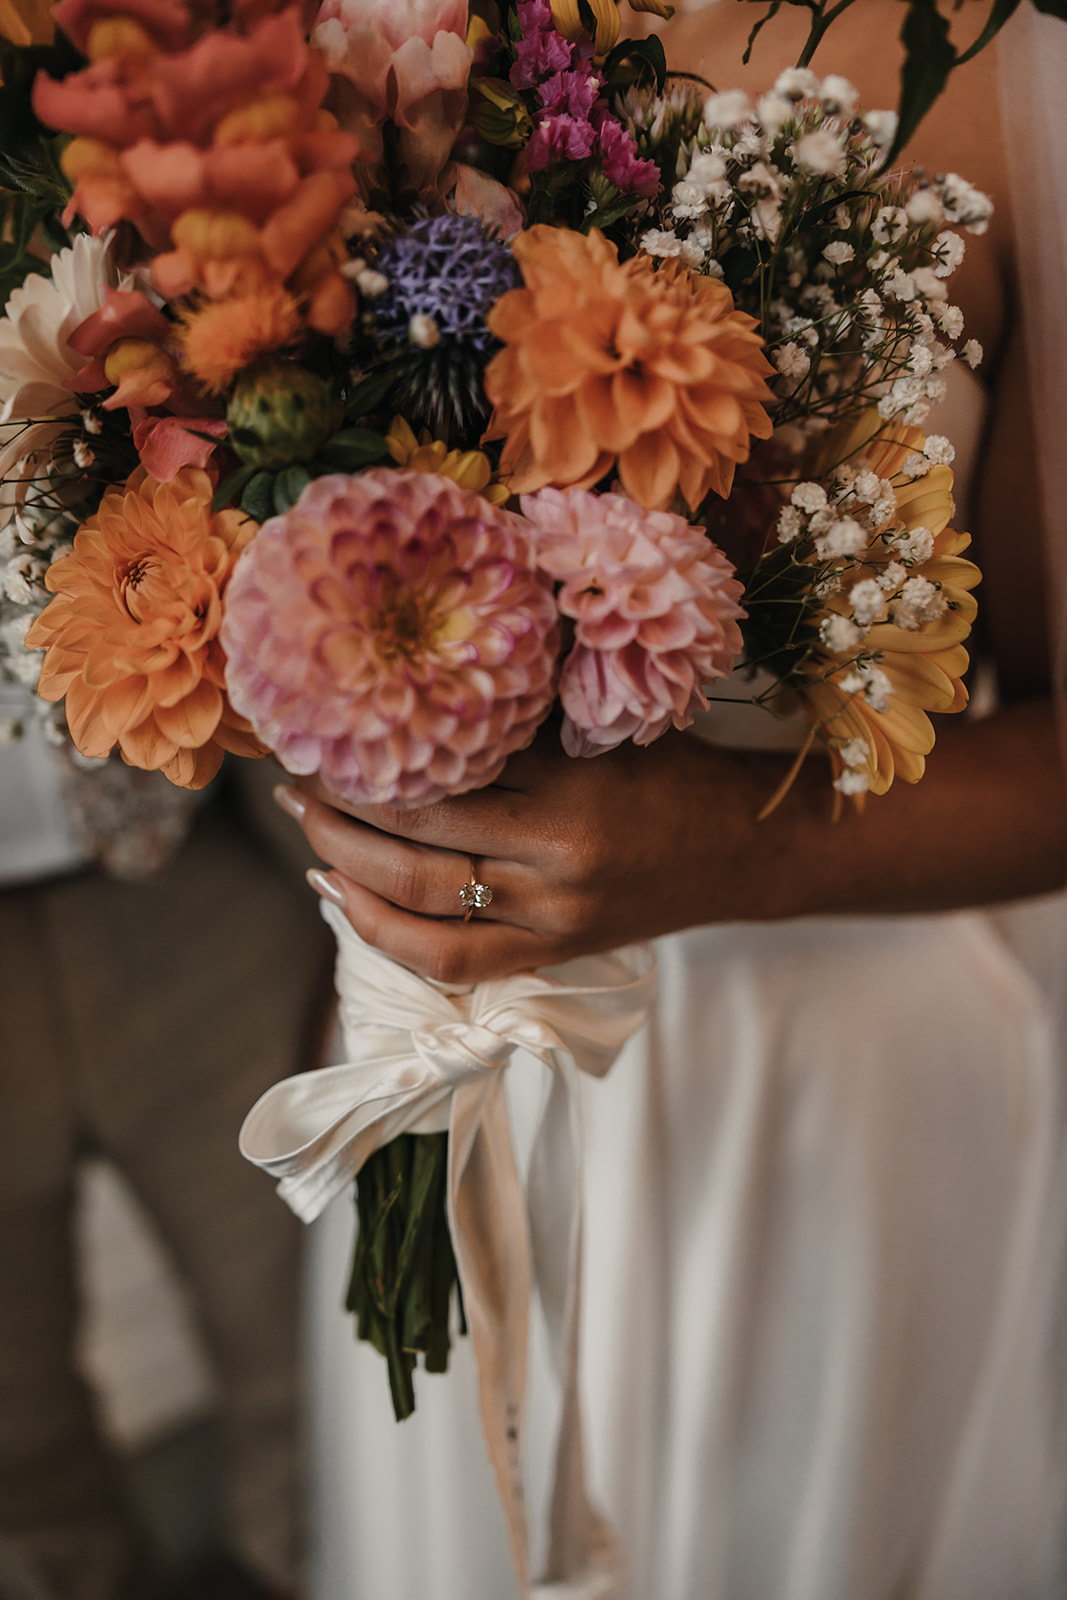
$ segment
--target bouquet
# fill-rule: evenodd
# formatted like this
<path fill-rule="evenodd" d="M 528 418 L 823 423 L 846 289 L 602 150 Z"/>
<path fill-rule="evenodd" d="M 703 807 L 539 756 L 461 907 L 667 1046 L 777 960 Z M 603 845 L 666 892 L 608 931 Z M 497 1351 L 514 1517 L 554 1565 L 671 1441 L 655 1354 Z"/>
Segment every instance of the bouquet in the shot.
<path fill-rule="evenodd" d="M 491 783 L 554 710 L 565 752 L 578 759 L 690 725 L 717 679 L 799 729 L 797 765 L 818 743 L 836 807 L 920 778 L 935 736 L 928 713 L 961 710 L 977 573 L 952 522 L 951 443 L 922 429 L 952 361 L 981 359 L 947 290 L 966 232 L 985 229 L 990 203 L 964 180 L 891 168 L 894 114 L 860 111 L 849 83 L 793 68 L 756 101 L 670 73 L 656 38 L 622 42 L 615 0 L 511 0 L 471 14 L 455 0 L 325 0 L 311 24 L 300 6 L 250 0 L 216 11 L 181 0 L 62 0 L 3 50 L 0 128 L 6 314 L 0 323 L 3 670 L 35 686 L 49 724 L 88 761 L 114 760 L 201 789 L 228 755 L 276 758 L 354 803 L 417 807 Z M 530 1261 L 498 1070 L 521 1045 L 549 1064 L 554 1081 L 529 1183 L 533 1257 L 563 1377 L 557 1571 L 596 1568 L 608 1543 L 582 1489 L 576 1403 L 579 1148 L 574 1111 L 575 1071 L 603 1072 L 651 1003 L 651 958 L 634 950 L 454 995 L 384 961 L 326 906 L 338 936 L 341 1004 L 351 1062 L 278 1085 L 250 1115 L 244 1145 L 307 1218 L 357 1175 L 358 1232 L 348 1306 L 386 1361 L 397 1417 L 414 1409 L 414 1362 L 446 1367 L 454 1302 L 476 1340 L 486 1429 L 521 1573 L 526 1563 L 518 1445 Z M 489 904 L 472 869 L 457 916 Z"/>

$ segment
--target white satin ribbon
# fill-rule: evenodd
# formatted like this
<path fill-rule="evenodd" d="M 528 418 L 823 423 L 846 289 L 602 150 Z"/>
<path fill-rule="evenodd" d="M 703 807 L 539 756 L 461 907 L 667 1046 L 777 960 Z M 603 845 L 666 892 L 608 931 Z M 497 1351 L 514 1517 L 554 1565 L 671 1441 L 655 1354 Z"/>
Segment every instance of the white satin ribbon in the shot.
<path fill-rule="evenodd" d="M 483 1427 L 523 1594 L 539 1600 L 610 1600 L 622 1580 L 621 1552 L 612 1531 L 590 1502 L 585 1488 L 578 1389 L 582 1157 L 578 1071 L 603 1077 L 623 1045 L 646 1019 L 655 992 L 655 960 L 647 946 L 635 946 L 545 971 L 485 982 L 455 993 L 422 979 L 362 942 L 339 909 L 323 901 L 322 912 L 338 939 L 337 986 L 348 1062 L 289 1078 L 268 1090 L 248 1114 L 241 1132 L 241 1153 L 278 1179 L 278 1191 L 298 1216 L 308 1222 L 349 1185 L 370 1154 L 403 1132 L 449 1129 L 447 1210 L 476 1364 Z M 530 1581 L 522 1463 L 529 1302 L 534 1271 L 563 1393 L 551 1502 L 549 1552 L 540 1582 Z M 550 1090 L 532 1150 L 526 1203 L 513 1152 L 502 1070 L 521 1047 L 551 1070 Z"/>

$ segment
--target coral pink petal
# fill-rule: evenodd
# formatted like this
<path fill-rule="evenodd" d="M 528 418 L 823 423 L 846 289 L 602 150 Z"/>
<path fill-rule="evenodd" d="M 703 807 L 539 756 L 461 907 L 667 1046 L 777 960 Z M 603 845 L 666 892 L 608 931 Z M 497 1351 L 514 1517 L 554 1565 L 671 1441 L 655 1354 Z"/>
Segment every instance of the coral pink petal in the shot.
<path fill-rule="evenodd" d="M 67 342 L 78 354 L 94 356 L 107 351 L 116 340 L 129 337 L 161 342 L 170 334 L 172 325 L 159 309 L 140 291 L 124 291 L 108 289 L 103 305 L 69 334 Z"/>
<path fill-rule="evenodd" d="M 558 622 L 550 584 L 534 570 L 527 526 L 522 519 L 433 474 L 374 469 L 355 476 L 317 478 L 289 513 L 266 523 L 242 557 L 228 591 L 221 636 L 228 657 L 227 684 L 232 703 L 292 771 L 320 771 L 326 783 L 352 801 L 413 806 L 493 780 L 511 751 L 523 747 L 549 709 L 555 689 Z"/>
<path fill-rule="evenodd" d="M 226 437 L 227 429 L 225 422 L 215 418 L 180 419 L 172 416 L 146 418 L 133 427 L 133 441 L 142 465 L 151 476 L 162 482 L 169 482 L 181 467 L 189 465 L 202 468 L 207 467 L 217 445 L 197 434 L 209 433 L 219 442 Z"/>

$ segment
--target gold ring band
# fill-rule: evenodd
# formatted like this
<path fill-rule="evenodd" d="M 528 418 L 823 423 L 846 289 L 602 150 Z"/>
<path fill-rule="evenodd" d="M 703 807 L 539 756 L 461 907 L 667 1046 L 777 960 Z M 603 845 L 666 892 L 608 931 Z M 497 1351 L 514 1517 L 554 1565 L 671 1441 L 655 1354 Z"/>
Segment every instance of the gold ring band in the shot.
<path fill-rule="evenodd" d="M 473 858 L 469 858 L 469 879 L 462 886 L 459 892 L 459 898 L 464 909 L 463 922 L 469 922 L 475 910 L 486 908 L 493 901 L 493 891 L 489 885 L 478 881 Z"/>

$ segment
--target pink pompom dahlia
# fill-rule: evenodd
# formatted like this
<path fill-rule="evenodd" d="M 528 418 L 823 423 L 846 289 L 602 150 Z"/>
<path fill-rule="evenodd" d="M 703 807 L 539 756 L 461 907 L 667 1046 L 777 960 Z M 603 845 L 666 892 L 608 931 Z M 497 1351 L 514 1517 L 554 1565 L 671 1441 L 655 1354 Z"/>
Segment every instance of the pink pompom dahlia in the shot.
<path fill-rule="evenodd" d="M 351 802 L 416 807 L 487 784 L 499 774 L 508 755 L 527 744 L 550 707 L 555 692 L 558 620 L 550 585 L 534 568 L 524 521 L 436 474 L 375 468 L 355 476 L 331 475 L 312 481 L 292 510 L 265 523 L 230 582 L 223 625 L 230 697 L 292 773 L 318 772 L 328 786 Z"/>
<path fill-rule="evenodd" d="M 701 530 L 673 513 L 646 510 L 624 496 L 547 488 L 521 499 L 523 511 L 533 525 L 537 564 L 560 585 L 556 605 L 575 622 L 575 642 L 563 665 L 559 694 L 565 715 L 561 740 L 571 756 L 598 754 L 630 739 L 641 746 L 653 742 L 672 724 L 681 730 L 692 722 L 696 708 L 707 704 L 702 685 L 728 673 L 742 642 L 737 620 L 744 614 L 739 602 L 743 589 L 729 561 Z"/>

